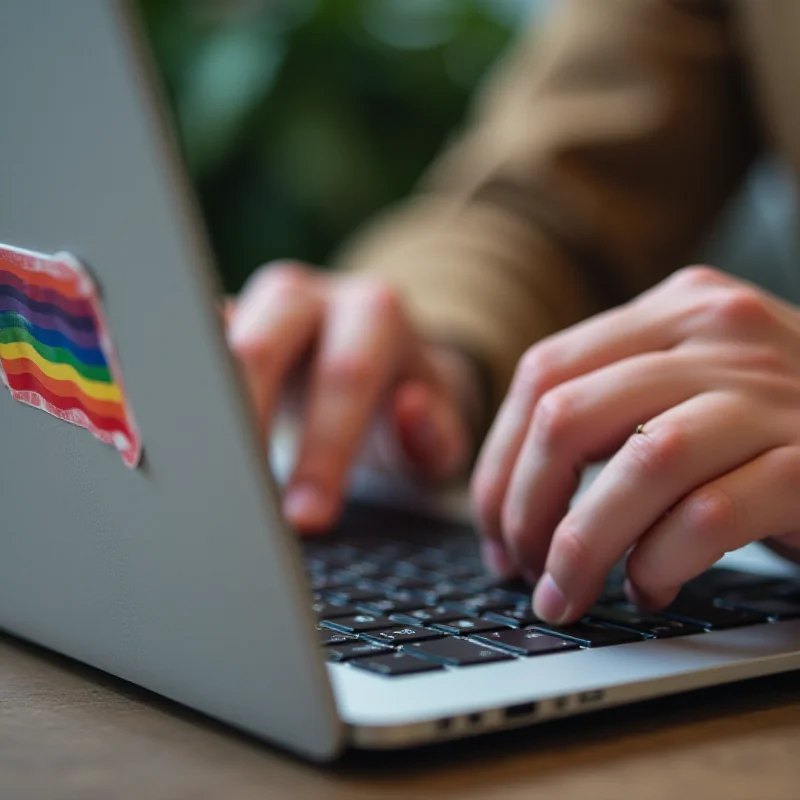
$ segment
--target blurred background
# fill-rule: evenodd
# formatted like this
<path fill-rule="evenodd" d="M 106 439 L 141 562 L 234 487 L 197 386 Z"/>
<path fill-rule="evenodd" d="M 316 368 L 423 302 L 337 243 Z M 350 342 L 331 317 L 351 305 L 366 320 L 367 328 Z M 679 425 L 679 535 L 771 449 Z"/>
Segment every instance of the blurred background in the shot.
<path fill-rule="evenodd" d="M 256 265 L 273 258 L 291 256 L 322 265 L 343 237 L 379 209 L 407 195 L 459 120 L 478 81 L 518 28 L 548 4 L 540 0 L 139 0 L 179 127 L 184 150 L 228 291 L 236 290 Z"/>
<path fill-rule="evenodd" d="M 557 0 L 138 0 L 172 105 L 184 151 L 227 291 L 236 291 L 255 266 L 275 258 L 292 257 L 323 265 L 341 240 L 376 211 L 405 197 L 461 119 L 482 77 L 521 25 L 539 25 Z M 792 186 L 780 164 L 760 164 L 697 256 L 799 302 L 800 292 Z"/>

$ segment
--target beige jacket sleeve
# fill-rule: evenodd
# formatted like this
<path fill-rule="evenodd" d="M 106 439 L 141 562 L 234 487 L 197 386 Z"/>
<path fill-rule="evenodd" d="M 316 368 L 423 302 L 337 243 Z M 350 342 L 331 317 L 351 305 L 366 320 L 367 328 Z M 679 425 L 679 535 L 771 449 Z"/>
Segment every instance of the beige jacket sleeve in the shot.
<path fill-rule="evenodd" d="M 732 4 L 697 0 L 558 0 L 558 9 L 545 28 L 524 38 L 488 83 L 467 129 L 442 155 L 411 202 L 373 223 L 344 249 L 343 265 L 382 276 L 402 290 L 421 329 L 431 338 L 457 343 L 478 357 L 491 371 L 495 404 L 503 396 L 519 356 L 537 339 L 599 310 L 629 299 L 684 264 L 746 169 L 757 147 L 727 13 Z"/>

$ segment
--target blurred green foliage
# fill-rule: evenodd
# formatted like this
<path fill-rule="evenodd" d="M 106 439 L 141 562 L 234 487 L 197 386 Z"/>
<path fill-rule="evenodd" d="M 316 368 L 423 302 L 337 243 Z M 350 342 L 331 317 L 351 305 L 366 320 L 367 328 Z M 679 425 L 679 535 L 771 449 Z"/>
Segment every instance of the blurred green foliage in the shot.
<path fill-rule="evenodd" d="M 477 82 L 528 11 L 532 0 L 138 0 L 175 114 L 184 151 L 228 291 L 235 291 L 257 264 L 287 255 L 322 264 L 345 235 L 374 212 L 406 195 L 460 118 Z"/>

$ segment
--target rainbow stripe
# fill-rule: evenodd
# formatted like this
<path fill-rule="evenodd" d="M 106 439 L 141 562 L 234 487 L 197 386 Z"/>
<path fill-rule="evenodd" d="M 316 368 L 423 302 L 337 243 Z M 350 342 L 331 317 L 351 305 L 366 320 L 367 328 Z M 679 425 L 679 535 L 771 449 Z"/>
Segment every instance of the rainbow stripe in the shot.
<path fill-rule="evenodd" d="M 61 419 L 88 429 L 100 440 L 117 448 L 128 466 L 136 466 L 141 454 L 141 439 L 126 400 L 110 337 L 107 331 L 94 282 L 79 262 L 67 253 L 49 257 L 0 244 L 0 376 L 16 400 L 41 409 Z"/>

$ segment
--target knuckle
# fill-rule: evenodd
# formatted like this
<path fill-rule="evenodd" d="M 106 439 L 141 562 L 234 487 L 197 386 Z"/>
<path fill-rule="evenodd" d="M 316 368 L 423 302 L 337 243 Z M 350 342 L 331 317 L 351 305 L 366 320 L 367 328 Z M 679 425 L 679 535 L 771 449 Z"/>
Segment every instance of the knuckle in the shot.
<path fill-rule="evenodd" d="M 774 316 L 763 295 L 755 289 L 737 286 L 721 293 L 717 296 L 708 300 L 707 310 L 713 322 L 724 330 L 731 330 L 739 332 L 758 332 L 769 326 L 774 320 Z"/>
<path fill-rule="evenodd" d="M 359 354 L 344 354 L 320 362 L 319 375 L 321 381 L 327 390 L 352 390 L 362 386 L 369 381 L 374 371 L 370 362 Z"/>
<path fill-rule="evenodd" d="M 264 281 L 276 295 L 283 297 L 293 297 L 306 289 L 308 281 L 308 271 L 298 263 L 292 262 L 278 262 L 262 268 Z"/>
<path fill-rule="evenodd" d="M 533 436 L 547 451 L 562 445 L 574 427 L 574 404 L 568 393 L 562 389 L 554 389 L 544 393 L 534 408 L 532 423 Z"/>
<path fill-rule="evenodd" d="M 715 286 L 725 285 L 730 282 L 730 278 L 718 269 L 704 264 L 697 264 L 687 266 L 675 272 L 667 281 L 673 285 L 680 288 L 693 289 Z"/>
<path fill-rule="evenodd" d="M 678 428 L 666 427 L 655 431 L 629 437 L 627 445 L 627 453 L 632 462 L 632 468 L 636 477 L 647 479 L 659 479 L 667 475 L 673 474 L 683 466 L 689 453 L 690 442 Z"/>
<path fill-rule="evenodd" d="M 356 287 L 356 293 L 360 300 L 374 313 L 384 319 L 395 320 L 401 319 L 404 314 L 404 303 L 401 291 L 385 283 L 369 280 L 364 280 Z"/>
<path fill-rule="evenodd" d="M 711 542 L 721 542 L 737 529 L 738 517 L 738 511 L 736 502 L 732 496 L 719 487 L 708 486 L 699 490 L 686 500 L 684 516 L 688 528 L 697 536 Z M 720 552 L 725 550 L 721 547 Z"/>
<path fill-rule="evenodd" d="M 519 392 L 528 397 L 541 395 L 550 382 L 550 377 L 553 372 L 548 348 L 544 345 L 540 344 L 527 350 L 519 361 L 514 375 L 513 388 L 515 392 Z"/>

